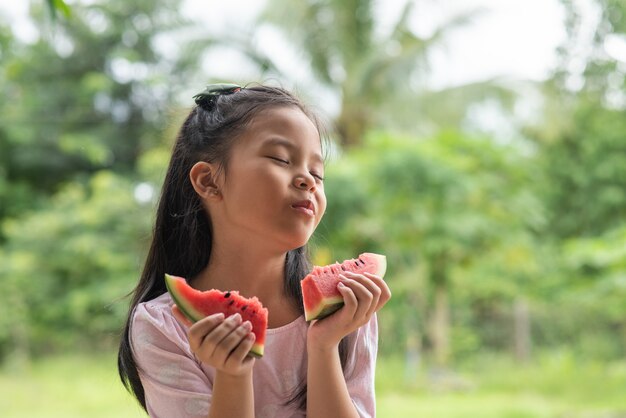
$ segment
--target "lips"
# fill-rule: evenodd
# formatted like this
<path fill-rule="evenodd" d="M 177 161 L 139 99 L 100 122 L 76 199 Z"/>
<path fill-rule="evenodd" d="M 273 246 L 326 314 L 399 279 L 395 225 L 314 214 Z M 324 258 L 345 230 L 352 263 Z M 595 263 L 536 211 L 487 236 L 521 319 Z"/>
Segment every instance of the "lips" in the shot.
<path fill-rule="evenodd" d="M 315 213 L 315 207 L 312 201 L 310 200 L 303 200 L 290 205 L 294 208 L 302 208 L 308 210 L 309 210 L 314 213 Z"/>

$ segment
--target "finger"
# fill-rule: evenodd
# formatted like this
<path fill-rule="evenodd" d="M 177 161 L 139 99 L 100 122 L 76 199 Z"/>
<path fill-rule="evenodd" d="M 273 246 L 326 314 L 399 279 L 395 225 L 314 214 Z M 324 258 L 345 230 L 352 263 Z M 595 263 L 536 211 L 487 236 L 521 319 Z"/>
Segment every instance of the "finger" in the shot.
<path fill-rule="evenodd" d="M 206 337 L 220 328 L 225 321 L 223 312 L 216 314 L 210 315 L 202 319 L 191 326 L 188 331 L 190 346 L 193 351 L 197 351 L 204 342 Z"/>
<path fill-rule="evenodd" d="M 251 356 L 247 356 L 251 350 L 255 340 L 255 334 L 249 332 L 240 342 L 230 354 L 226 362 L 226 366 L 229 367 L 247 362 L 246 357 L 253 360 L 255 359 Z"/>
<path fill-rule="evenodd" d="M 236 312 L 236 314 L 229 316 L 210 333 L 205 335 L 201 345 L 206 345 L 206 353 L 210 356 L 214 356 L 219 345 L 225 338 L 241 324 L 242 319 L 240 314 Z"/>
<path fill-rule="evenodd" d="M 369 278 L 378 286 L 381 291 L 381 294 L 375 311 L 377 311 L 385 305 L 390 299 L 392 295 L 389 287 L 387 284 L 380 276 L 369 273 L 364 274 Z"/>
<path fill-rule="evenodd" d="M 340 292 L 342 296 L 344 301 L 344 306 L 340 309 L 341 314 L 348 318 L 349 320 L 353 319 L 357 311 L 358 305 L 358 301 L 352 289 L 342 280 L 337 286 L 338 291 Z"/>
<path fill-rule="evenodd" d="M 370 278 L 366 276 L 359 274 L 352 273 L 348 272 L 349 273 L 348 277 L 356 281 L 364 286 L 372 295 L 372 299 L 366 312 L 366 318 L 368 319 L 376 310 L 381 294 L 381 290 L 375 282 Z"/>
<path fill-rule="evenodd" d="M 214 357 L 217 364 L 221 364 L 225 366 L 231 354 L 236 348 L 246 337 L 252 329 L 252 325 L 249 321 L 245 321 L 225 337 L 219 343 L 215 348 Z"/>
<path fill-rule="evenodd" d="M 352 290 L 357 300 L 357 308 L 353 318 L 359 320 L 363 319 L 366 315 L 372 305 L 373 297 L 372 293 L 368 289 L 368 288 L 358 281 L 347 277 L 343 276 L 342 282 Z"/>
<path fill-rule="evenodd" d="M 178 305 L 173 305 L 172 308 L 172 312 L 175 318 L 181 323 L 187 327 L 191 327 L 192 324 L 193 326 L 193 322 L 187 318 L 177 306 Z"/>

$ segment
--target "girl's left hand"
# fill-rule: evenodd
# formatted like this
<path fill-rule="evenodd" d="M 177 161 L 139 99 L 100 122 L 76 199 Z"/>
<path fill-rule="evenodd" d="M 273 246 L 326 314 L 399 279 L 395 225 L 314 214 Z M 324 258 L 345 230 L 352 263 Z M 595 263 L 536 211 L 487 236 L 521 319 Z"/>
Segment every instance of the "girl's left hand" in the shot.
<path fill-rule="evenodd" d="M 308 349 L 315 349 L 328 350 L 336 347 L 343 337 L 353 332 L 363 325 L 369 322 L 373 314 L 383 307 L 391 297 L 390 289 L 381 277 L 369 273 L 361 274 L 346 272 L 341 278 L 338 288 L 344 299 L 344 306 L 331 315 L 321 320 L 313 321 L 309 327 L 307 337 L 307 343 Z"/>

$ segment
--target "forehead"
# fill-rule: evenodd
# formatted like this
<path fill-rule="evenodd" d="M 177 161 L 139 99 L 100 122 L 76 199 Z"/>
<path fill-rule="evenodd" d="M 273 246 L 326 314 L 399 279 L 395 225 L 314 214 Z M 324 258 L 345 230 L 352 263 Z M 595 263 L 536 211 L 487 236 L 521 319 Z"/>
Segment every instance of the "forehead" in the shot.
<path fill-rule="evenodd" d="M 254 117 L 238 141 L 237 147 L 248 149 L 252 151 L 265 147 L 284 146 L 298 149 L 308 153 L 321 154 L 321 144 L 320 135 L 317 128 L 308 116 L 299 109 L 294 107 L 278 107 L 262 111 Z"/>

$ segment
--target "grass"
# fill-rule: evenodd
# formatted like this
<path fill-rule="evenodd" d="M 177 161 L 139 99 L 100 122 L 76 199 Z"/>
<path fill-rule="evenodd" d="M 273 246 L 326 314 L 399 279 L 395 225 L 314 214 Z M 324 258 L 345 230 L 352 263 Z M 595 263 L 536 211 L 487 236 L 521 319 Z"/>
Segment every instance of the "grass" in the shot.
<path fill-rule="evenodd" d="M 378 416 L 382 418 L 425 417 L 450 418 L 626 418 L 626 362 L 610 364 L 595 362 L 578 363 L 571 356 L 555 353 L 538 358 L 532 365 L 516 365 L 505 358 L 485 357 L 465 364 L 453 373 L 435 373 L 424 368 L 408 379 L 403 363 L 398 359 L 381 359 L 378 366 L 377 379 L 377 394 Z M 0 410 L 5 418 L 45 417 L 51 418 L 98 417 L 135 418 L 146 417 L 117 380 L 114 354 L 101 354 L 90 356 L 84 355 L 52 357 L 37 361 L 25 370 L 19 371 L 6 366 L 0 370 Z"/>
<path fill-rule="evenodd" d="M 81 354 L 74 356 L 53 357 L 40 360 L 34 363 L 25 371 L 19 371 L 7 368 L 0 375 L 0 407 L 1 415 L 6 418 L 44 417 L 49 418 L 81 418 L 85 417 L 96 418 L 132 418 L 145 417 L 126 392 L 117 378 L 115 356 L 102 354 L 91 356 Z"/>
<path fill-rule="evenodd" d="M 403 363 L 397 359 L 386 359 L 380 365 L 377 386 L 379 416 L 383 418 L 412 417 L 464 418 L 468 417 L 491 418 L 626 418 L 626 362 L 608 364 L 590 361 L 578 362 L 572 356 L 562 352 L 552 352 L 538 357 L 531 365 L 516 364 L 507 358 L 490 356 L 475 359 L 465 364 L 453 373 L 425 371 L 418 372 L 411 381 L 407 381 Z"/>

